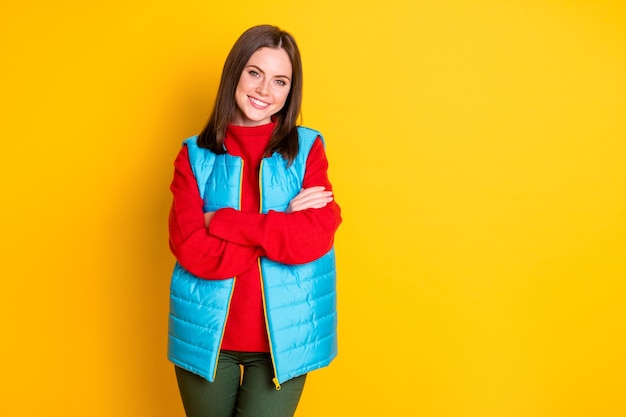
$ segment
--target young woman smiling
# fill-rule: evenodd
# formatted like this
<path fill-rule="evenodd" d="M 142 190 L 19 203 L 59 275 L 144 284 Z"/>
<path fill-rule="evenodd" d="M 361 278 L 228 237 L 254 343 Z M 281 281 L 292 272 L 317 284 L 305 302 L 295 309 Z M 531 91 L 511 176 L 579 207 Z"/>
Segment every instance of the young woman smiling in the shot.
<path fill-rule="evenodd" d="M 176 160 L 171 188 L 173 199 L 169 223 L 171 249 L 177 260 L 172 277 L 168 357 L 174 363 L 183 404 L 188 417 L 286 417 L 294 414 L 303 389 L 307 373 L 328 365 L 337 354 L 334 235 L 341 222 L 340 209 L 334 200 L 327 174 L 328 165 L 320 132 L 296 125 L 302 98 L 302 70 L 300 53 L 292 35 L 276 27 L 264 25 L 251 28 L 239 37 L 226 59 L 213 111 L 206 126 L 199 135 L 185 140 Z"/>

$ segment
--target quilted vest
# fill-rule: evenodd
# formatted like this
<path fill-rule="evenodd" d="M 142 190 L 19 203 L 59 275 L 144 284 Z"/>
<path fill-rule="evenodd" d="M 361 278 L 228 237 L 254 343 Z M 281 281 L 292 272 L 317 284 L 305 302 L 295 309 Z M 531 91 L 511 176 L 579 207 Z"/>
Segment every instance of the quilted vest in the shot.
<path fill-rule="evenodd" d="M 277 389 L 287 380 L 328 365 L 337 354 L 336 274 L 334 248 L 314 262 L 298 265 L 285 265 L 263 257 L 259 259 L 259 264 L 268 333 Z M 235 279 L 209 280 L 195 277 L 176 262 L 171 280 L 168 346 L 168 357 L 171 362 L 210 381 L 215 379 L 219 353 Z M 227 207 L 239 209 L 243 168 L 241 158 L 227 154 L 217 154 L 197 146 L 197 135 L 183 142 L 188 148 L 191 165 L 203 200 L 205 213 Z M 281 155 L 276 153 L 262 161 L 260 171 L 261 197 L 261 212 L 266 214 L 269 210 L 285 211 L 289 203 L 301 190 L 308 154 L 319 132 L 299 126 L 299 151 L 294 161 L 289 167 Z"/>

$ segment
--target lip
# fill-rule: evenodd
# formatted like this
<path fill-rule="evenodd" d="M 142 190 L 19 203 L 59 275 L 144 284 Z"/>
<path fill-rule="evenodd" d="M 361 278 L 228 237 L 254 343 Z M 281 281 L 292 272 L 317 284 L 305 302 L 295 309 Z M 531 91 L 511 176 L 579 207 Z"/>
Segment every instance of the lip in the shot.
<path fill-rule="evenodd" d="M 252 106 L 257 109 L 261 110 L 265 109 L 270 106 L 270 103 L 268 103 L 250 96 L 248 96 L 249 101 Z"/>

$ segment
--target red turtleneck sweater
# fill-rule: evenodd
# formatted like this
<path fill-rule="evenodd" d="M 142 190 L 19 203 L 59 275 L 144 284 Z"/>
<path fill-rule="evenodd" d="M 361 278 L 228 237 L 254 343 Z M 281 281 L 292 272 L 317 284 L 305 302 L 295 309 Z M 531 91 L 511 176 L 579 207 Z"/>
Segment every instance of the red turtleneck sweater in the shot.
<path fill-rule="evenodd" d="M 259 166 L 275 125 L 271 124 L 255 127 L 228 126 L 224 143 L 229 154 L 241 157 L 244 161 L 241 211 L 229 208 L 217 210 L 207 228 L 204 223 L 203 203 L 189 161 L 187 147 L 183 146 L 176 159 L 174 176 L 171 188 L 173 199 L 169 220 L 170 248 L 181 265 L 196 276 L 206 279 L 221 279 L 235 277 L 235 288 L 231 303 L 221 349 L 251 352 L 269 352 L 268 339 L 263 308 L 258 258 L 264 256 L 276 261 L 288 264 L 297 264 L 312 261 L 327 252 L 332 246 L 334 234 L 341 221 L 340 210 L 334 201 L 321 209 L 310 209 L 289 214 L 272 211 L 266 214 L 260 214 Z M 331 185 L 327 176 L 328 165 L 322 142 L 318 137 L 308 157 L 303 188 L 321 185 L 331 190 Z"/>

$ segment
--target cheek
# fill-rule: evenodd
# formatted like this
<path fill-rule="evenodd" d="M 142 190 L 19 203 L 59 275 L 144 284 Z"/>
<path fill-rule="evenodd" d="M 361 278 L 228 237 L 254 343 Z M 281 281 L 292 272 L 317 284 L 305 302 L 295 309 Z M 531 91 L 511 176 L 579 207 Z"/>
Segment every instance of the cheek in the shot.
<path fill-rule="evenodd" d="M 250 79 L 251 78 L 244 76 L 247 74 L 243 74 L 240 78 L 236 87 L 236 93 L 240 93 L 243 94 L 248 92 L 252 89 L 254 88 L 254 81 Z"/>
<path fill-rule="evenodd" d="M 281 103 L 281 107 L 284 106 L 289 94 L 289 90 L 285 91 L 280 91 L 277 95 L 278 101 Z"/>
<path fill-rule="evenodd" d="M 241 80 L 240 80 L 237 85 L 235 92 L 236 95 L 240 94 L 244 92 L 245 92 L 245 82 L 244 82 Z"/>

